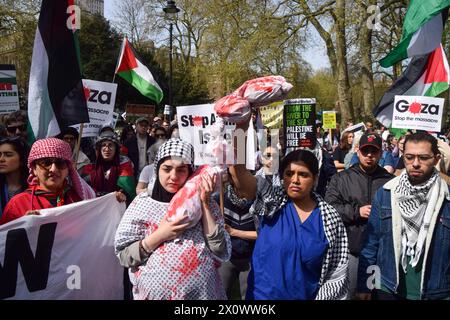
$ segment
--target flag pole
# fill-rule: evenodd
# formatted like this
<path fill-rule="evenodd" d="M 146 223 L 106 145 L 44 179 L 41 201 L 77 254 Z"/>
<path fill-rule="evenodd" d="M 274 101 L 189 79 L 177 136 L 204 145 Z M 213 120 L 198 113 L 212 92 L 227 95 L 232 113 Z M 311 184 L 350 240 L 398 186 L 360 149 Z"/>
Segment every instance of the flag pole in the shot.
<path fill-rule="evenodd" d="M 221 181 L 220 182 L 220 211 L 223 218 L 224 216 L 224 180 L 222 174 L 220 176 Z"/>
<path fill-rule="evenodd" d="M 78 159 L 79 155 L 79 153 L 81 142 L 82 135 L 83 133 L 84 123 L 81 123 L 80 126 L 80 130 L 78 140 L 75 149 L 76 151 L 74 161 L 75 168 L 77 168 Z"/>

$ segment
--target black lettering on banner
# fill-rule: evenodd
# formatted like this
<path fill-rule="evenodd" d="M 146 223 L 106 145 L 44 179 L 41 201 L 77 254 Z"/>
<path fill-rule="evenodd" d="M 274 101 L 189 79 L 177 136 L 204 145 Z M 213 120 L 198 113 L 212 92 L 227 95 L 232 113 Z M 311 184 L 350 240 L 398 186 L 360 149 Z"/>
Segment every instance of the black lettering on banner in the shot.
<path fill-rule="evenodd" d="M 99 96 L 98 101 L 102 104 L 110 104 L 111 100 L 111 92 L 106 92 L 104 91 L 99 94 Z"/>
<path fill-rule="evenodd" d="M 188 116 L 184 115 L 182 116 L 181 117 L 181 125 L 182 127 L 186 127 L 190 125 L 189 124 Z"/>
<path fill-rule="evenodd" d="M 422 113 L 428 113 L 434 115 L 438 115 L 438 111 L 439 111 L 438 105 L 431 105 L 423 104 L 424 108 L 422 109 Z"/>
<path fill-rule="evenodd" d="M 88 106 L 88 112 L 90 112 L 95 113 L 108 115 L 109 113 L 109 111 L 105 110 L 97 109 L 93 108 L 89 108 Z"/>
<path fill-rule="evenodd" d="M 405 112 L 409 109 L 409 105 L 408 101 L 404 100 L 399 100 L 396 105 L 395 108 L 396 108 L 398 112 Z"/>
<path fill-rule="evenodd" d="M 424 103 L 420 104 L 420 113 L 425 114 L 438 115 L 439 113 L 439 105 L 436 105 Z M 400 100 L 396 103 L 395 107 L 398 112 L 402 113 L 406 112 L 410 109 L 410 105 L 408 101 L 404 100 Z M 417 112 L 413 112 L 415 113 L 419 113 L 417 109 Z M 411 106 L 414 105 L 413 103 Z"/>
<path fill-rule="evenodd" d="M 90 89 L 90 93 L 91 93 L 89 100 L 91 102 L 97 102 L 97 99 L 96 98 L 99 92 L 99 91 L 94 89 Z"/>
<path fill-rule="evenodd" d="M 0 264 L 0 300 L 14 296 L 16 292 L 18 269 L 18 264 L 20 264 L 27 287 L 30 292 L 33 292 L 46 289 L 49 273 L 51 256 L 57 224 L 56 222 L 40 226 L 35 257 L 33 255 L 25 228 L 9 230 L 6 237 L 4 261 L 3 265 Z"/>
<path fill-rule="evenodd" d="M 105 104 L 110 104 L 111 101 L 111 97 L 112 93 L 110 92 L 103 91 L 101 92 L 97 90 L 93 89 L 89 89 L 91 94 L 88 101 L 96 103 Z"/>

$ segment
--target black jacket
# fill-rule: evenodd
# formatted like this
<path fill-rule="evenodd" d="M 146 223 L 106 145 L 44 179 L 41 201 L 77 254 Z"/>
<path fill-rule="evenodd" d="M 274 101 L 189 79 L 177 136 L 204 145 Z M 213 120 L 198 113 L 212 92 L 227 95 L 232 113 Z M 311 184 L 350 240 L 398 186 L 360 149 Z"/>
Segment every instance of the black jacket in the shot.
<path fill-rule="evenodd" d="M 139 150 L 138 148 L 137 137 L 135 136 L 124 142 L 124 146 L 128 149 L 128 156 L 132 162 L 134 167 L 134 174 L 136 181 L 138 181 L 139 165 Z M 149 148 L 155 141 L 154 137 L 148 136 L 147 139 L 145 153 L 146 151 L 146 161 L 148 161 L 148 159 L 147 152 Z"/>
<path fill-rule="evenodd" d="M 368 219 L 361 217 L 359 211 L 360 207 L 370 204 L 377 190 L 394 177 L 383 168 L 379 166 L 370 176 L 360 168 L 359 164 L 356 164 L 351 167 L 336 174 L 331 180 L 327 188 L 325 200 L 337 210 L 341 216 L 347 231 L 350 253 L 357 256 L 359 255 L 363 241 L 363 235 Z"/>

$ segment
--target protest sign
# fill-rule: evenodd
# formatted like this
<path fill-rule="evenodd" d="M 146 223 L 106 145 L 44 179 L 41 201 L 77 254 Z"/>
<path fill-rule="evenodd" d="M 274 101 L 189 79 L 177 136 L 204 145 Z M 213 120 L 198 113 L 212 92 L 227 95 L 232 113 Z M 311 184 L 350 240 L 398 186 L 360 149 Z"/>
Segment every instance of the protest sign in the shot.
<path fill-rule="evenodd" d="M 401 129 L 412 129 L 429 131 L 434 132 L 441 132 L 442 120 L 445 99 L 439 98 L 420 96 L 395 96 L 393 112 L 393 117 L 392 128 Z"/>
<path fill-rule="evenodd" d="M 316 108 L 316 98 L 310 99 L 296 99 L 286 100 L 284 103 L 284 117 L 283 121 L 284 125 L 284 130 L 285 148 L 303 147 L 312 148 L 315 146 L 316 132 L 315 126 L 316 114 L 315 110 Z"/>
<path fill-rule="evenodd" d="M 266 127 L 270 129 L 278 128 L 278 129 L 282 127 L 283 125 L 283 112 L 284 106 L 282 102 L 278 102 L 272 104 L 268 106 L 265 106 L 260 108 L 261 118 L 264 125 Z"/>
<path fill-rule="evenodd" d="M 171 106 L 169 105 L 165 105 L 164 110 L 164 115 L 170 115 L 171 113 Z"/>
<path fill-rule="evenodd" d="M 84 79 L 83 82 L 84 89 L 87 100 L 88 109 L 90 122 L 83 124 L 83 133 L 82 137 L 97 137 L 101 128 L 106 125 L 111 125 L 113 118 L 113 113 L 116 97 L 117 84 Z M 73 127 L 77 129 L 80 133 L 80 125 L 74 125 Z"/>
<path fill-rule="evenodd" d="M 0 299 L 24 299 L 29 300 L 42 299 L 46 300 L 61 299 L 123 299 L 123 268 L 119 263 L 114 250 L 114 241 L 115 233 L 125 209 L 125 203 L 118 203 L 113 192 L 100 198 L 84 201 L 50 209 L 40 210 L 40 215 L 28 215 L 0 226 Z"/>
<path fill-rule="evenodd" d="M 205 148 L 207 144 L 211 139 L 211 134 L 210 130 L 212 125 L 217 121 L 217 115 L 214 109 L 214 104 L 202 104 L 204 105 L 183 106 L 177 107 L 177 118 L 179 129 L 180 138 L 190 143 L 194 146 L 195 158 L 195 165 L 200 165 L 208 163 Z M 226 123 L 224 135 L 230 146 L 235 125 L 230 123 Z"/>
<path fill-rule="evenodd" d="M 17 86 L 15 65 L 10 65 L 0 64 L 0 114 L 7 114 L 11 113 L 20 109 L 19 102 L 18 88 Z"/>
<path fill-rule="evenodd" d="M 323 111 L 322 115 L 323 117 L 323 129 L 336 129 L 336 111 Z"/>

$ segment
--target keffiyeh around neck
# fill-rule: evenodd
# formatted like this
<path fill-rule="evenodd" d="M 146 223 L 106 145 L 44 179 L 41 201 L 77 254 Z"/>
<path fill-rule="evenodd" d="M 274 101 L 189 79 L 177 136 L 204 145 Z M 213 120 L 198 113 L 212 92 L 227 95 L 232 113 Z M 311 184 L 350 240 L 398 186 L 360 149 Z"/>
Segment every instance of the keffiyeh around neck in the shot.
<path fill-rule="evenodd" d="M 412 185 L 409 180 L 407 173 L 405 171 L 401 174 L 398 186 L 393 190 L 397 196 L 399 209 L 401 215 L 402 225 L 401 243 L 402 247 L 401 256 L 401 264 L 405 273 L 409 256 L 410 260 L 410 264 L 415 267 L 419 261 L 424 248 L 431 220 L 436 202 L 435 198 L 433 202 L 432 197 L 437 197 L 438 191 L 440 184 L 438 171 L 434 170 L 432 176 L 424 183 L 420 185 Z"/>

